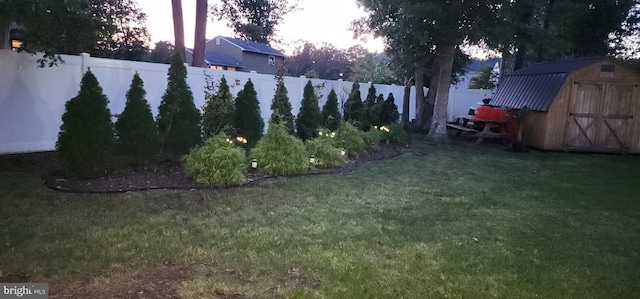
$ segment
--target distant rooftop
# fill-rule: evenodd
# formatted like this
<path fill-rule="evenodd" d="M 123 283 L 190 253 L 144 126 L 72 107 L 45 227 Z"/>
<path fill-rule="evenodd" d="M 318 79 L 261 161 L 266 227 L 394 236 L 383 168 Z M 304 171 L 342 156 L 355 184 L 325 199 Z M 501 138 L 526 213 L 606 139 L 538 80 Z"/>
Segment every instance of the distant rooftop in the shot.
<path fill-rule="evenodd" d="M 213 40 L 220 38 L 224 39 L 240 48 L 244 51 L 263 54 L 276 56 L 283 57 L 287 57 L 283 53 L 265 44 L 256 42 L 243 40 L 229 37 L 220 36 L 216 36 Z"/>
<path fill-rule="evenodd" d="M 235 59 L 230 56 L 221 53 L 210 51 L 205 51 L 205 60 L 207 64 L 222 66 L 241 68 L 243 67 L 241 63 Z M 186 49 L 189 53 L 193 54 L 193 49 L 188 48 Z"/>
<path fill-rule="evenodd" d="M 496 58 L 492 58 L 494 59 L 484 60 L 472 60 L 468 66 L 466 67 L 467 72 L 473 72 L 471 73 L 478 72 L 482 67 L 489 66 L 494 67 L 496 63 L 498 63 L 500 59 Z"/>

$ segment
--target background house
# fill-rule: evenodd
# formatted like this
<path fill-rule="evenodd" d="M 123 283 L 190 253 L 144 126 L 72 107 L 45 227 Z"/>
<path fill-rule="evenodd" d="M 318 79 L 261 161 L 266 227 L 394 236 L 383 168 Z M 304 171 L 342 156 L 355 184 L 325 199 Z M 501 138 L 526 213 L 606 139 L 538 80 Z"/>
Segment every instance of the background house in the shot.
<path fill-rule="evenodd" d="M 487 67 L 491 67 L 496 75 L 500 73 L 500 59 L 494 58 L 495 59 L 483 60 L 472 60 L 466 69 L 465 74 L 455 86 L 455 88 L 460 89 L 469 89 L 469 84 L 471 79 L 481 74 L 481 69 Z"/>
<path fill-rule="evenodd" d="M 210 69 L 220 70 L 241 71 L 246 72 L 255 71 L 262 74 L 275 74 L 277 69 L 284 65 L 286 56 L 281 52 L 265 44 L 228 37 L 217 36 L 206 43 L 205 61 Z M 193 54 L 192 49 L 187 49 L 186 58 L 186 62 L 191 64 L 193 60 Z"/>
<path fill-rule="evenodd" d="M 535 64 L 517 71 L 503 78 L 490 105 L 505 106 L 519 109 L 527 105 L 533 112 L 527 119 L 524 134 L 524 141 L 529 145 L 546 150 L 626 152 L 640 153 L 640 75 L 628 69 L 615 59 L 607 57 L 597 57 Z"/>

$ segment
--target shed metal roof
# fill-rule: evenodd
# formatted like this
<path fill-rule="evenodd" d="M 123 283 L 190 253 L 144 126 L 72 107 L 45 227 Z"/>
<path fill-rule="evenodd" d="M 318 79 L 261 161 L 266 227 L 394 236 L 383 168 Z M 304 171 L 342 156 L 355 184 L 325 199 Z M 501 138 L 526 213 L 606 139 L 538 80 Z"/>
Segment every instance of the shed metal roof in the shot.
<path fill-rule="evenodd" d="M 571 72 L 578 70 L 606 59 L 606 57 L 597 57 L 593 58 L 588 58 L 548 62 L 535 64 L 517 71 L 503 78 L 499 84 L 495 94 L 492 99 L 491 105 L 513 107 L 511 108 L 519 109 L 526 106 L 535 111 L 547 111 Z"/>

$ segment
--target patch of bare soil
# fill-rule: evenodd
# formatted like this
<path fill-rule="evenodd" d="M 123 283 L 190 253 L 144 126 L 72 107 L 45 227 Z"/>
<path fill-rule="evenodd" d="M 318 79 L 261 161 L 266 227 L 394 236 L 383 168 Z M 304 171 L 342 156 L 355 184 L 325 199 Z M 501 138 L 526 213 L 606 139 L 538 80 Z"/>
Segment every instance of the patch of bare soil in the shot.
<path fill-rule="evenodd" d="M 140 273 L 129 276 L 100 277 L 88 282 L 75 282 L 68 284 L 51 284 L 49 298 L 54 299 L 60 299 L 91 298 L 100 299 L 104 298 L 135 299 L 153 298 L 162 299 L 180 298 L 178 294 L 178 289 L 181 283 L 191 278 L 192 274 L 191 270 L 186 267 L 169 264 L 155 271 Z"/>
<path fill-rule="evenodd" d="M 45 178 L 45 184 L 53 190 L 78 193 L 118 193 L 132 191 L 138 191 L 158 189 L 215 189 L 206 185 L 198 184 L 184 173 L 182 163 L 177 161 L 167 161 L 156 165 L 134 168 L 129 168 L 112 172 L 102 177 L 87 179 L 76 179 L 57 176 L 50 176 Z M 405 152 L 407 147 L 393 144 L 383 144 L 378 147 L 338 168 L 322 169 L 317 169 L 305 175 L 352 172 L 363 162 L 393 158 Z M 259 174 L 249 173 L 247 182 L 243 185 L 249 185 L 269 178 Z"/>

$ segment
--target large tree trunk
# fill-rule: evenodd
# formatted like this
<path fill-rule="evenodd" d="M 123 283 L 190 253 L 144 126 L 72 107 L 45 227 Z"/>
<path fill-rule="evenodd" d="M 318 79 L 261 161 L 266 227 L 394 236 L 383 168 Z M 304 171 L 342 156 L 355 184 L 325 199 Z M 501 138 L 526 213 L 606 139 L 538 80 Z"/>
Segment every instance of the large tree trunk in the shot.
<path fill-rule="evenodd" d="M 411 83 L 411 79 L 407 79 L 405 85 L 404 90 L 403 101 L 402 114 L 402 118 L 401 123 L 402 121 L 403 126 L 407 126 L 409 124 L 410 104 L 410 93 L 412 84 Z"/>
<path fill-rule="evenodd" d="M 424 72 L 420 66 L 417 66 L 415 73 L 415 87 L 416 91 L 415 100 L 415 115 L 416 113 L 415 124 L 418 130 L 422 130 L 426 127 L 425 123 L 424 114 L 425 97 L 424 90 Z"/>
<path fill-rule="evenodd" d="M 439 70 L 439 66 L 437 61 L 434 61 L 432 72 L 431 79 L 425 100 L 425 104 L 423 105 L 423 109 L 422 113 L 424 121 L 423 126 L 424 131 L 427 132 L 430 128 L 432 122 L 436 98 L 439 91 L 439 79 L 437 75 Z"/>
<path fill-rule="evenodd" d="M 10 33 L 11 21 L 0 21 L 0 49 L 11 49 Z"/>
<path fill-rule="evenodd" d="M 427 141 L 438 143 L 446 143 L 450 142 L 446 128 L 449 91 L 451 83 L 451 79 L 456 46 L 454 45 L 437 45 L 436 58 L 437 68 L 438 72 L 434 74 L 438 81 L 438 90 L 435 103 L 431 127 L 427 136 Z"/>
<path fill-rule="evenodd" d="M 206 67 L 205 58 L 206 34 L 207 12 L 208 7 L 207 0 L 197 0 L 196 3 L 195 30 L 194 47 L 193 56 L 193 60 L 192 65 L 196 67 Z"/>
<path fill-rule="evenodd" d="M 555 2 L 555 0 L 548 0 L 545 12 L 543 24 L 543 32 L 545 35 L 548 33 L 548 29 L 550 24 L 551 14 L 553 13 L 553 9 Z M 545 57 L 545 54 L 544 41 L 539 41 L 538 43 L 538 47 L 536 61 L 540 62 L 544 61 Z"/>
<path fill-rule="evenodd" d="M 175 53 L 177 53 L 181 58 L 184 63 L 185 60 L 185 40 L 184 33 L 183 14 L 182 9 L 181 0 L 172 0 L 172 7 L 174 27 L 175 49 Z"/>

